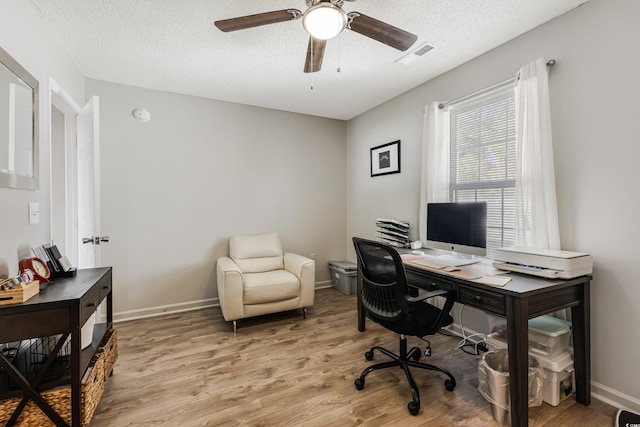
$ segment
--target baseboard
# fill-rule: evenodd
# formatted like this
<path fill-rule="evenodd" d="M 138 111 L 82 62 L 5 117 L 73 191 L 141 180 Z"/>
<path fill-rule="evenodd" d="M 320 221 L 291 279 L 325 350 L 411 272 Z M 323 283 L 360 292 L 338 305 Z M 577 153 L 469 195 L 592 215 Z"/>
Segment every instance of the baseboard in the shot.
<path fill-rule="evenodd" d="M 172 304 L 160 306 L 113 313 L 113 319 L 114 323 L 146 318 L 161 316 L 190 311 L 219 306 L 219 298 L 214 298 L 194 301 L 183 303 Z"/>
<path fill-rule="evenodd" d="M 481 335 L 486 335 L 465 327 L 464 330 L 464 334 L 463 336 L 461 324 L 457 323 L 453 323 L 447 327 L 441 328 L 448 332 L 461 338 L 464 336 L 468 337 L 472 337 L 468 340 L 474 344 L 482 340 L 475 338 Z"/>
<path fill-rule="evenodd" d="M 316 282 L 315 287 L 316 290 L 320 289 L 324 289 L 332 287 L 332 282 L 331 280 L 327 280 L 329 281 Z"/>
<path fill-rule="evenodd" d="M 220 306 L 218 297 L 214 298 L 183 303 L 172 304 L 129 311 L 117 312 L 113 314 L 114 319 L 114 323 L 146 318 L 161 316 L 190 311 Z M 316 282 L 315 289 L 324 289 L 332 286 L 332 283 L 329 279 L 328 281 Z"/>
<path fill-rule="evenodd" d="M 640 400 L 593 381 L 591 383 L 592 389 L 591 394 L 593 398 L 620 409 L 625 409 L 633 412 L 640 413 Z"/>

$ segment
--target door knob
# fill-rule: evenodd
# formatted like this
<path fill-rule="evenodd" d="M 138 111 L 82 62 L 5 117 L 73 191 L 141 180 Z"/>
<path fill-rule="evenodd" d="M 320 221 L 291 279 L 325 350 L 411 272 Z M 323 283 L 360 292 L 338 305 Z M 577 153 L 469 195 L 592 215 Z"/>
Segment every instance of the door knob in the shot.
<path fill-rule="evenodd" d="M 109 236 L 92 236 L 94 237 L 86 238 L 88 237 L 82 238 L 82 243 L 84 244 L 91 243 L 95 245 L 99 245 L 102 242 L 109 242 Z"/>

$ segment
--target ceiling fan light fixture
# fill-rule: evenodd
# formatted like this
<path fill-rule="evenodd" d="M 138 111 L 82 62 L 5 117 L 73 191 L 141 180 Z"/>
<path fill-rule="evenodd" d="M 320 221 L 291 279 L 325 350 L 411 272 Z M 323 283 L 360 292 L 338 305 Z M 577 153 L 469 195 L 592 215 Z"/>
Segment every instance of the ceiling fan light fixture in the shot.
<path fill-rule="evenodd" d="M 331 3 L 326 2 L 322 2 L 309 7 L 303 16 L 303 26 L 308 33 L 314 38 L 322 40 L 328 40 L 338 35 L 347 25 L 347 15 L 341 8 Z"/>

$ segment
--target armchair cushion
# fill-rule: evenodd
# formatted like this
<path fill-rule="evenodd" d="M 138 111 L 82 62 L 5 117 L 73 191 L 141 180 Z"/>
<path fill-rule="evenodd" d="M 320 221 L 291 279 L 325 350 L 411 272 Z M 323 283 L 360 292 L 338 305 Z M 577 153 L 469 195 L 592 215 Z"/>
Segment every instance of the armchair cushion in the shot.
<path fill-rule="evenodd" d="M 243 273 L 256 273 L 281 269 L 283 268 L 283 252 L 278 234 L 276 233 L 265 234 L 249 236 L 236 236 L 231 238 L 229 242 L 229 252 L 230 256 L 239 267 Z"/>
<path fill-rule="evenodd" d="M 293 274 L 284 270 L 275 270 L 270 272 L 247 274 L 244 275 L 244 304 L 260 304 L 281 301 L 299 297 L 300 293 L 300 282 Z"/>

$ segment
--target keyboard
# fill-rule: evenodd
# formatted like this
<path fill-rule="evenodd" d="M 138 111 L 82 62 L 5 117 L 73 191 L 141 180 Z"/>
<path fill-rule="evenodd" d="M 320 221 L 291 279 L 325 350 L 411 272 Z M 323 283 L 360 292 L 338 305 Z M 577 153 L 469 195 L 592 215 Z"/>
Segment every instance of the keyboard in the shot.
<path fill-rule="evenodd" d="M 480 261 L 477 259 L 463 259 L 455 257 L 449 256 L 438 256 L 436 257 L 422 258 L 412 261 L 417 264 L 423 265 L 430 268 L 437 269 L 442 269 L 448 267 L 459 267 L 474 264 Z"/>

